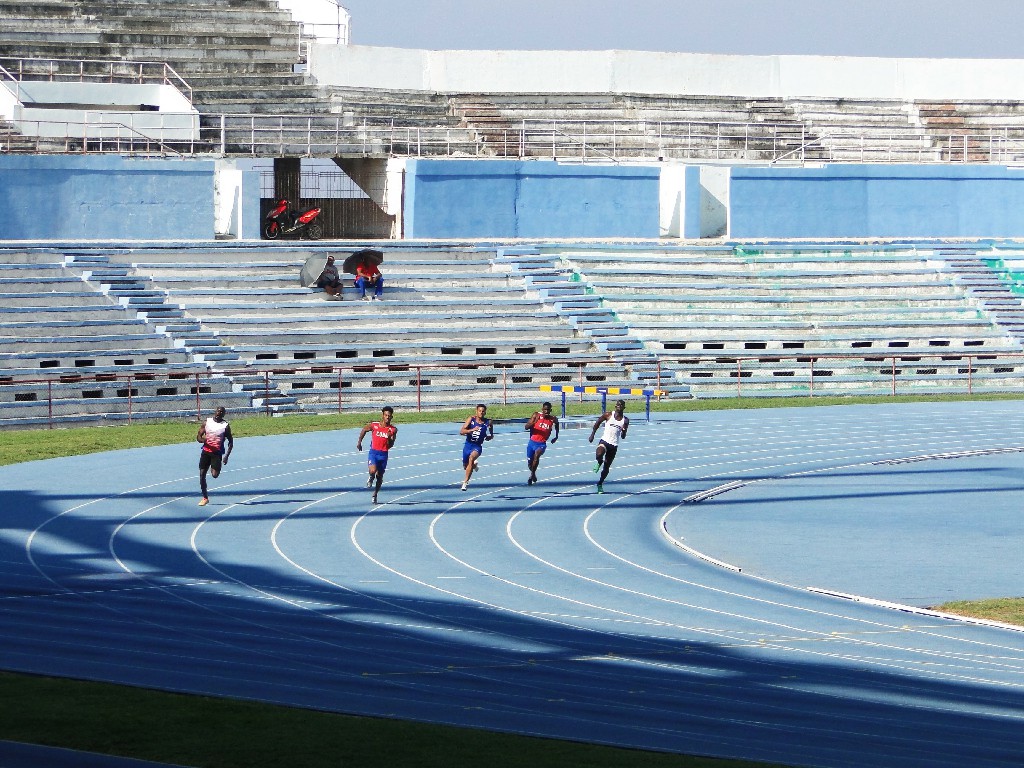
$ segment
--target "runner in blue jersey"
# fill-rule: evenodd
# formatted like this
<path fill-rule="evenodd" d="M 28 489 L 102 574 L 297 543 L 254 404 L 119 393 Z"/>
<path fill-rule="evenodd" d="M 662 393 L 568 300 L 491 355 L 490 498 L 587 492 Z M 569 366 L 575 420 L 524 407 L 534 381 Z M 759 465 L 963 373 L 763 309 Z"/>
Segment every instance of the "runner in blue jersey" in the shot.
<path fill-rule="evenodd" d="M 471 476 L 478 468 L 478 458 L 482 454 L 484 441 L 493 439 L 493 425 L 491 419 L 486 418 L 487 405 L 477 404 L 475 415 L 467 417 L 459 433 L 465 436 L 466 440 L 463 450 L 463 465 L 465 469 L 465 477 L 460 490 L 466 491 Z"/>

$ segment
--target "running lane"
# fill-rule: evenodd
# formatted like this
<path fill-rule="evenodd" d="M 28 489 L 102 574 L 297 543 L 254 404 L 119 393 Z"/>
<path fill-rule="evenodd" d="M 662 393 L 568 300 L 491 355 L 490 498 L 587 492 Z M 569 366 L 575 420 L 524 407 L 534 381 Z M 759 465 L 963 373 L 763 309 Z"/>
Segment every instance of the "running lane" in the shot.
<path fill-rule="evenodd" d="M 977 517 L 937 509 L 936 497 L 987 513 L 986 530 L 1020 537 L 1020 516 L 991 512 L 985 502 L 1015 490 L 1023 421 L 1014 403 L 861 406 L 684 414 L 647 424 L 635 419 L 601 495 L 595 494 L 588 430 L 565 429 L 541 461 L 538 485 L 529 486 L 522 425 L 499 426 L 467 491 L 462 492 L 458 425 L 402 425 L 377 506 L 364 488 L 366 454 L 354 451 L 356 431 L 267 438 L 237 437 L 231 464 L 210 486 L 211 505 L 198 508 L 197 446 L 183 445 L 2 467 L 0 662 L 3 668 L 269 701 L 357 714 L 415 719 L 632 747 L 813 766 L 1019 766 L 1024 756 L 1024 633 L 807 590 L 811 585 L 895 602 L 903 574 L 914 573 L 913 593 L 962 588 L 965 596 L 1016 582 L 1014 558 L 984 558 Z M 974 542 L 958 578 L 935 587 L 920 575 L 936 537 L 923 536 L 940 513 L 944 535 Z M 875 580 L 834 564 L 837 551 L 872 564 Z M 728 484 L 734 489 L 693 505 L 683 499 Z M 967 458 L 921 459 L 928 455 L 984 452 Z"/>

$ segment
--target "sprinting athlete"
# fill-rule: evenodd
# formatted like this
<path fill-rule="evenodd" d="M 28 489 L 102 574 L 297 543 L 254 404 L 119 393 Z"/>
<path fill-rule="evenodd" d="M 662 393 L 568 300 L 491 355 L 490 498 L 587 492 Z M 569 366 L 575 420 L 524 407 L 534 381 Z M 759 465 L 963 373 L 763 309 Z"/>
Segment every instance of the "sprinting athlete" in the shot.
<path fill-rule="evenodd" d="M 199 428 L 196 439 L 202 444 L 199 463 L 199 471 L 200 485 L 202 496 L 198 506 L 206 506 L 209 502 L 207 483 L 207 474 L 209 470 L 215 479 L 219 476 L 222 466 L 226 466 L 233 447 L 233 438 L 230 425 L 225 419 L 226 411 L 224 407 L 217 407 L 213 415 Z"/>
<path fill-rule="evenodd" d="M 362 452 L 362 442 L 365 435 L 371 432 L 371 443 L 368 455 L 368 478 L 366 484 L 367 488 L 373 488 L 372 503 L 378 504 L 378 494 L 382 484 L 387 465 L 390 448 L 394 445 L 397 438 L 397 427 L 392 425 L 394 409 L 388 405 L 381 409 L 381 420 L 368 423 L 362 429 L 357 440 L 357 450 Z"/>
<path fill-rule="evenodd" d="M 625 403 L 622 399 L 616 402 L 614 412 L 605 412 L 595 422 L 588 440 L 592 443 L 599 427 L 604 426 L 604 430 L 596 450 L 596 463 L 593 469 L 595 473 L 600 470 L 601 474 L 597 484 L 597 493 L 604 493 L 603 484 L 608 474 L 617 452 L 619 441 L 626 438 L 630 419 L 624 415 Z"/>
<path fill-rule="evenodd" d="M 478 470 L 478 459 L 482 453 L 484 441 L 493 439 L 493 424 L 491 419 L 486 418 L 487 406 L 483 404 L 478 404 L 474 415 L 467 417 L 460 431 L 460 435 L 464 435 L 466 439 L 463 450 L 463 464 L 465 471 L 465 477 L 460 490 L 466 491 L 471 475 Z"/>
<path fill-rule="evenodd" d="M 524 427 L 530 434 L 530 438 L 527 444 L 527 460 L 530 471 L 528 486 L 538 482 L 536 474 L 541 456 L 545 453 L 549 437 L 552 445 L 557 441 L 559 433 L 559 423 L 558 418 L 551 415 L 551 402 L 543 402 L 541 412 L 534 412 Z"/>

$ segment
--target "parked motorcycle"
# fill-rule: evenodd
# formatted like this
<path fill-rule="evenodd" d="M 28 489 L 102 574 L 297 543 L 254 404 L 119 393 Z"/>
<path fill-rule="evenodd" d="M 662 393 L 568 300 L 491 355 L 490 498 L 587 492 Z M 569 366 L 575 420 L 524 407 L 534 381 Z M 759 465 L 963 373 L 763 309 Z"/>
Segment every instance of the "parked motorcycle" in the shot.
<path fill-rule="evenodd" d="M 265 238 L 272 240 L 282 235 L 296 234 L 300 238 L 304 236 L 312 240 L 319 240 L 323 234 L 322 225 L 316 220 L 322 211 L 320 207 L 310 208 L 301 214 L 290 206 L 290 202 L 286 199 L 279 199 L 275 207 L 267 213 L 263 234 Z"/>

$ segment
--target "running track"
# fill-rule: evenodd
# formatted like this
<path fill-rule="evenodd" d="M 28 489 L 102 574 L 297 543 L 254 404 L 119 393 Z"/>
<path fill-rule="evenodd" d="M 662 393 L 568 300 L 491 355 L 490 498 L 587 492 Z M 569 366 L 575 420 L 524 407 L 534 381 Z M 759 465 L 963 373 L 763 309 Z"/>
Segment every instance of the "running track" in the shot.
<path fill-rule="evenodd" d="M 377 716 L 404 718 L 624 746 L 811 766 L 1020 766 L 1024 761 L 1024 632 L 884 606 L 884 601 L 922 605 L 931 598 L 1019 595 L 1024 516 L 1024 407 L 996 402 L 694 413 L 634 422 L 602 495 L 595 494 L 589 429 L 566 429 L 542 461 L 538 486 L 526 486 L 525 435 L 520 424 L 499 427 L 468 492 L 459 492 L 461 440 L 451 425 L 400 425 L 379 506 L 371 506 L 354 431 L 267 438 L 236 437 L 235 457 L 211 487 L 211 505 L 198 508 L 195 444 L 1 467 L 0 667 Z M 694 505 L 684 498 L 739 481 L 746 483 Z"/>

